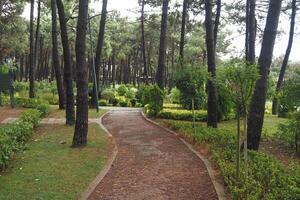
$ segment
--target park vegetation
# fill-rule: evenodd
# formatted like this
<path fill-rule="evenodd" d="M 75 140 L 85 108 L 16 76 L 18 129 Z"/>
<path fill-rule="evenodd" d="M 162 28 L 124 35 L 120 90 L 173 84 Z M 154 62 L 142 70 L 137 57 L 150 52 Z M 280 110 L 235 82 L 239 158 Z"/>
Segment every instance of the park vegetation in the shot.
<path fill-rule="evenodd" d="M 201 1 L 189 0 L 137 0 L 140 9 L 131 11 L 138 17 L 132 19 L 115 10 L 107 10 L 108 0 L 91 2 L 86 0 L 73 1 L 51 0 L 5 0 L 0 2 L 0 76 L 9 75 L 14 82 L 9 90 L 0 88 L 0 105 L 11 104 L 18 107 L 28 108 L 17 121 L 11 124 L 0 126 L 0 168 L 4 169 L 30 138 L 39 121 L 50 112 L 50 105 L 56 105 L 65 113 L 66 125 L 73 131 L 72 148 L 84 148 L 88 145 L 89 117 L 89 108 L 97 109 L 107 106 L 142 108 L 149 117 L 158 118 L 161 123 L 177 131 L 195 145 L 208 145 L 214 160 L 219 168 L 231 195 L 235 199 L 300 199 L 300 169 L 299 165 L 300 145 L 300 64 L 289 60 L 296 32 L 297 12 L 299 8 L 299 0 L 249 0 L 239 1 L 205 0 Z M 280 58 L 273 58 L 275 39 L 282 33 L 278 28 L 282 16 L 288 17 L 290 22 L 289 37 L 285 54 Z M 289 165 L 284 164 L 272 154 L 259 150 L 264 139 L 271 140 L 292 151 L 294 156 L 290 160 Z M 244 49 L 239 56 L 228 58 L 231 52 L 231 33 L 226 24 L 234 26 L 245 36 Z M 26 5 L 30 7 L 30 15 L 28 19 L 21 16 Z M 260 54 L 256 56 L 257 42 L 261 42 Z M 270 119 L 274 120 L 274 126 L 267 126 L 265 122 Z M 93 4 L 99 7 L 100 14 L 89 5 Z M 13 92 L 15 97 L 12 103 L 8 101 Z M 160 12 L 145 11 L 149 8 Z M 230 122 L 230 129 L 223 126 Z"/>

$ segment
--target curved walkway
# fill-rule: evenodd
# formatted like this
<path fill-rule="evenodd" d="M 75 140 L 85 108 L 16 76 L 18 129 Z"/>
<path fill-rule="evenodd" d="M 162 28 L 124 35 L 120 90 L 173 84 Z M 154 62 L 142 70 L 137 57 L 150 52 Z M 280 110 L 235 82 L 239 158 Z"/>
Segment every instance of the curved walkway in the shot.
<path fill-rule="evenodd" d="M 103 119 L 103 124 L 114 137 L 118 148 L 118 154 L 111 168 L 89 197 L 90 200 L 186 200 L 213 200 L 218 199 L 217 195 L 204 163 L 185 145 L 180 141 L 178 137 L 155 125 L 145 120 L 142 116 L 140 112 L 134 112 L 118 111 L 107 114 Z"/>

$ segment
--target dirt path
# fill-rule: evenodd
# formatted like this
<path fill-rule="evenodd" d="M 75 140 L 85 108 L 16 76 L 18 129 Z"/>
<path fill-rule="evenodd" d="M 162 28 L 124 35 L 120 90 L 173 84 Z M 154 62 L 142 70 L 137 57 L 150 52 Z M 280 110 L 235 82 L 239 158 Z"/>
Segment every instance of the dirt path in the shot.
<path fill-rule="evenodd" d="M 103 120 L 104 125 L 115 138 L 118 148 L 118 153 L 111 169 L 89 197 L 92 200 L 183 200 L 213 200 L 218 198 L 205 166 L 203 162 L 193 153 L 175 136 L 145 120 L 139 112 L 125 112 L 120 111 L 113 112 L 105 116 Z"/>

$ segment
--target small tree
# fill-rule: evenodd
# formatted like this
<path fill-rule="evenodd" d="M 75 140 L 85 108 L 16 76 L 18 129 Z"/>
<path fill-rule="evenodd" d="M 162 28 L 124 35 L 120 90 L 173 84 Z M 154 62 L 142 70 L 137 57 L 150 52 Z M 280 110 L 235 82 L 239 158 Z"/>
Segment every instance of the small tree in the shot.
<path fill-rule="evenodd" d="M 236 159 L 237 157 L 236 166 L 236 172 L 237 180 L 239 180 L 240 172 L 240 136 L 241 136 L 240 118 L 243 114 L 244 118 L 243 128 L 244 134 L 244 147 L 245 171 L 246 177 L 247 175 L 247 126 L 248 112 L 254 90 L 255 84 L 259 76 L 258 69 L 256 65 L 247 65 L 246 62 L 240 61 L 233 61 L 225 65 L 227 66 L 222 69 L 220 74 L 216 80 L 218 86 L 222 91 L 226 91 L 231 98 L 235 105 L 237 117 L 237 144 Z"/>
<path fill-rule="evenodd" d="M 153 86 L 149 86 L 149 91 L 148 89 L 149 95 L 148 93 L 149 99 L 149 115 L 152 116 L 156 117 L 161 110 L 163 109 L 163 105 L 164 93 L 159 87 L 158 85 L 151 85 Z"/>
<path fill-rule="evenodd" d="M 176 81 L 176 86 L 180 91 L 180 100 L 184 108 L 188 103 L 188 108 L 191 108 L 193 113 L 193 126 L 195 131 L 195 104 L 196 102 L 196 107 L 199 108 L 202 101 L 203 103 L 206 97 L 204 87 L 205 83 L 207 80 L 207 73 L 203 70 L 196 69 L 190 68 L 186 68 L 188 69 L 184 69 L 177 74 Z"/>
<path fill-rule="evenodd" d="M 180 93 L 180 102 L 183 107 L 190 110 L 192 109 L 192 101 L 194 101 L 194 105 L 196 109 L 203 107 L 206 103 L 206 98 L 205 89 L 204 85 L 207 80 L 207 75 L 208 75 L 206 71 L 200 69 L 196 69 L 189 67 L 181 70 L 177 73 L 175 83 L 176 81 L 176 87 L 179 89 Z"/>

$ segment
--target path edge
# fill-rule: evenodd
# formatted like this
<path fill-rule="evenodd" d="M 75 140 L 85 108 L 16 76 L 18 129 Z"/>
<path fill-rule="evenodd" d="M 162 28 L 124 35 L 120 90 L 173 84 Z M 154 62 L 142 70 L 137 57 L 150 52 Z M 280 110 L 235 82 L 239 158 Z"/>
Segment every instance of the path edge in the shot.
<path fill-rule="evenodd" d="M 150 119 L 141 111 L 141 114 L 145 120 L 157 126 L 174 135 L 178 137 L 179 137 L 180 141 L 187 146 L 187 148 L 197 156 L 205 165 L 216 192 L 219 200 L 227 200 L 227 199 L 224 186 L 218 182 L 213 172 L 214 171 L 211 164 L 209 160 L 207 159 L 197 151 L 193 148 L 193 146 L 182 138 L 175 132 L 169 129 Z"/>
<path fill-rule="evenodd" d="M 106 129 L 102 123 L 103 117 L 112 112 L 108 111 L 105 114 L 100 117 L 98 122 L 97 123 L 104 131 L 108 136 L 110 138 L 112 138 L 114 146 L 113 151 L 110 156 L 107 162 L 104 167 L 96 177 L 89 185 L 86 190 L 82 193 L 78 199 L 79 200 L 87 200 L 94 191 L 96 188 L 104 178 L 111 168 L 113 163 L 115 160 L 118 153 L 118 149 L 114 138 L 110 132 Z"/>

